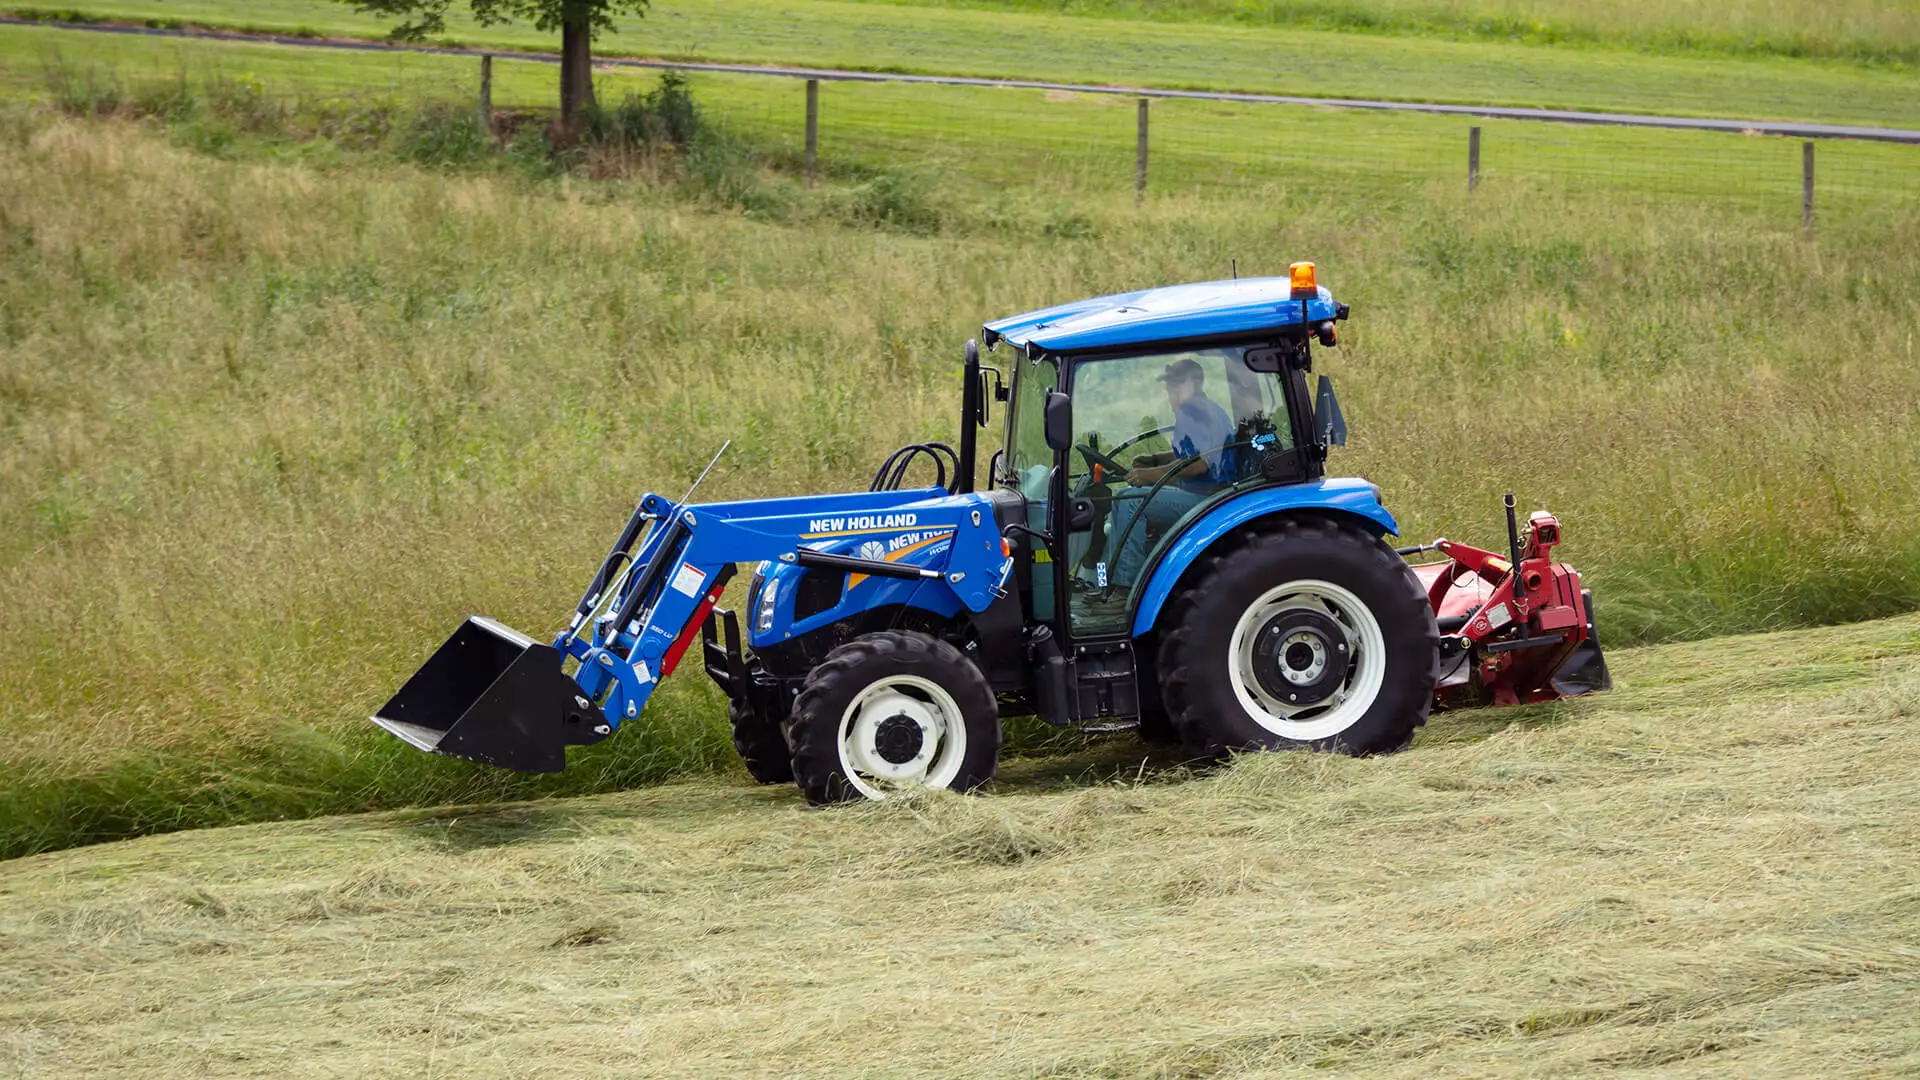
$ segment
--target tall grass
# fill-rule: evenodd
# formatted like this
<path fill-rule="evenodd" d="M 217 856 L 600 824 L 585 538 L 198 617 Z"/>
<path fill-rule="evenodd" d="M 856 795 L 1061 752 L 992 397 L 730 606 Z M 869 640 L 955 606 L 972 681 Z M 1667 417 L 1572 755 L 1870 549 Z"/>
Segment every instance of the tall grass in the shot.
<path fill-rule="evenodd" d="M 363 720 L 465 614 L 484 611 L 537 634 L 556 624 L 640 490 L 677 491 L 726 438 L 735 442 L 705 490 L 715 500 L 855 488 L 891 446 L 954 433 L 959 344 L 986 317 L 1141 284 L 1266 271 L 1309 257 L 1356 315 L 1341 349 L 1325 354 L 1357 433 L 1335 466 L 1381 482 L 1408 535 L 1495 539 L 1498 491 L 1561 513 L 1573 558 L 1600 594 L 1603 631 L 1613 644 L 1862 618 L 1920 606 L 1916 512 L 1920 220 L 1901 214 L 1849 217 L 1809 237 L 1739 213 L 1692 213 L 1516 185 L 1467 200 L 1450 183 L 1354 202 L 1331 180 L 1206 201 L 1002 187 L 956 169 L 939 176 L 848 170 L 814 193 L 748 149 L 696 142 L 670 173 L 591 181 L 491 150 L 471 164 L 407 161 L 393 140 L 412 121 L 391 116 L 376 137 L 294 157 L 201 97 L 167 127 L 0 111 L 0 442 L 0 853 L 162 828 L 381 806 L 626 786 L 727 761 L 718 698 L 691 672 L 674 681 L 644 718 L 555 778 L 501 777 L 411 752 Z M 213 155 L 182 133 L 197 123 L 235 132 Z"/>

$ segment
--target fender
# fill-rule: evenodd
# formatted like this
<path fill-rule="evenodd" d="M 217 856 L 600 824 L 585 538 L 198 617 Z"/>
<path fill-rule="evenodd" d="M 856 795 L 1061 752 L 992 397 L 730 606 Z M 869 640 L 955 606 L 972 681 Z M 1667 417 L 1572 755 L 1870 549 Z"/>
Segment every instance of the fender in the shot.
<path fill-rule="evenodd" d="M 1171 544 L 1164 544 L 1138 600 L 1132 633 L 1136 638 L 1152 631 L 1160 611 L 1187 567 L 1216 541 L 1234 529 L 1259 518 L 1301 510 L 1325 511 L 1350 519 L 1378 536 L 1399 534 L 1396 520 L 1381 504 L 1377 487 L 1360 478 L 1330 478 L 1298 484 L 1256 489 L 1211 506 L 1203 515 L 1189 521 Z"/>

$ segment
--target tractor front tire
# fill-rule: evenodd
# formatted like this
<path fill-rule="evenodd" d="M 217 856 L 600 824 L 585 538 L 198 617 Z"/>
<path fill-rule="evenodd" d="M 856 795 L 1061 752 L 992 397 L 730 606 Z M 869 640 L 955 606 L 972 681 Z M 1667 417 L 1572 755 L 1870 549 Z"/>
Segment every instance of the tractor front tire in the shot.
<path fill-rule="evenodd" d="M 729 699 L 728 712 L 734 746 L 753 779 L 762 784 L 787 783 L 794 779 L 790 750 L 783 732 L 783 717 L 768 715 L 755 707 L 751 700 Z M 758 660 L 749 659 L 747 673 L 750 680 L 760 674 Z"/>
<path fill-rule="evenodd" d="M 867 634 L 839 646 L 809 673 L 785 725 L 795 780 L 811 804 L 822 805 L 860 799 L 883 799 L 896 790 L 926 787 L 970 791 L 994 778 L 1002 728 L 993 692 L 979 669 L 954 646 L 924 634 L 902 630 Z"/>
<path fill-rule="evenodd" d="M 1233 751 L 1301 748 L 1364 755 L 1402 749 L 1429 714 L 1437 675 L 1438 630 L 1425 594 L 1411 568 L 1384 541 L 1353 525 L 1316 516 L 1284 519 L 1202 556 L 1168 613 L 1157 663 L 1167 712 L 1187 752 L 1199 759 L 1216 760 Z"/>

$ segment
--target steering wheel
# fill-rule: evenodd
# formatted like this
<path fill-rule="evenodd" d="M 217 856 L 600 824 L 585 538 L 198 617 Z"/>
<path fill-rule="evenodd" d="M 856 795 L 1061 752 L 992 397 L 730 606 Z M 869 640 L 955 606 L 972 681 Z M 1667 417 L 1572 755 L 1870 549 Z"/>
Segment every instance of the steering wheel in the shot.
<path fill-rule="evenodd" d="M 1124 476 L 1130 471 L 1129 467 L 1109 456 L 1085 444 L 1076 444 L 1075 449 L 1091 464 L 1098 465 L 1111 472 L 1120 476 Z"/>

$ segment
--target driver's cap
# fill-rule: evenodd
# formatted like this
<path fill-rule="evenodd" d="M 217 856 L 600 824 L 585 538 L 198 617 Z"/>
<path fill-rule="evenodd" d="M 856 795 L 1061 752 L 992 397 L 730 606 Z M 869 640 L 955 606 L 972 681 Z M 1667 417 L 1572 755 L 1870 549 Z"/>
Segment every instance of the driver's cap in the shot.
<path fill-rule="evenodd" d="M 1204 382 L 1204 372 L 1202 366 L 1193 358 L 1183 358 L 1167 365 L 1158 380 L 1164 382 L 1187 381 Z"/>

